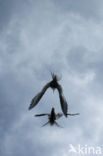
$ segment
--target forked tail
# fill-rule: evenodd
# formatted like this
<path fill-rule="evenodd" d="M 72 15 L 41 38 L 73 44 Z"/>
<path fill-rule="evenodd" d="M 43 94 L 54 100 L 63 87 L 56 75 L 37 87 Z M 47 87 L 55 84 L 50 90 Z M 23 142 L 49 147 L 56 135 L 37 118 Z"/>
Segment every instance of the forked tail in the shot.
<path fill-rule="evenodd" d="M 63 127 L 59 125 L 55 120 L 53 125 L 55 125 L 60 128 L 64 128 Z M 49 126 L 50 124 L 51 126 L 50 121 L 46 122 L 44 125 L 40 126 L 43 127 L 49 124 Z"/>
<path fill-rule="evenodd" d="M 48 122 L 41 126 L 42 127 L 46 126 L 46 125 L 50 124 L 49 120 Z"/>

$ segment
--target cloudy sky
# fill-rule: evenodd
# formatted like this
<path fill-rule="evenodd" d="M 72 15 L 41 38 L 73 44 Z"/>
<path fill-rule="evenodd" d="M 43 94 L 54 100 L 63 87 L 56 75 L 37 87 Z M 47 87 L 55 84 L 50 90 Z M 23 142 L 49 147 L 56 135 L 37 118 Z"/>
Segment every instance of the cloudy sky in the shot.
<path fill-rule="evenodd" d="M 99 146 L 103 149 L 103 90 L 103 82 L 102 84 L 103 76 L 103 0 L 89 0 L 17 0 L 0 0 L 0 156 L 42 156 L 56 156 L 60 155 L 63 156 L 74 155 L 74 153 L 69 153 L 69 145 L 71 144 L 77 147 L 79 143 L 82 146 Z M 79 112 L 80 116 L 64 118 L 66 117 L 63 117 L 57 121 L 64 129 L 49 126 L 41 128 L 42 125 L 49 120 L 45 117 L 41 118 L 34 118 L 34 114 L 41 113 L 49 113 L 52 107 L 55 107 L 57 113 L 62 111 L 61 110 L 57 91 L 53 92 L 50 88 L 36 107 L 30 111 L 27 111 L 32 98 L 40 91 L 45 84 L 51 80 L 50 70 L 51 71 L 57 74 L 62 78 L 59 83 L 63 86 L 64 94 L 67 100 L 69 108 L 68 113 L 75 113 Z"/>

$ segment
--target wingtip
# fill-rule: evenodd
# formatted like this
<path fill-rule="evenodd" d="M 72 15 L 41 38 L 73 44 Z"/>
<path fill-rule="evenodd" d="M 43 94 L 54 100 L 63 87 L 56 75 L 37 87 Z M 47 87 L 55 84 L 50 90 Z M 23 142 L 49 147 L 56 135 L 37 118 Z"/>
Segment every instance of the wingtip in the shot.
<path fill-rule="evenodd" d="M 68 116 L 66 113 L 65 117 L 67 118 Z"/>
<path fill-rule="evenodd" d="M 28 110 L 31 110 L 31 107 L 29 105 Z"/>
<path fill-rule="evenodd" d="M 66 118 L 68 117 L 67 113 L 63 113 Z"/>
<path fill-rule="evenodd" d="M 31 104 L 30 104 L 28 108 L 28 110 L 31 110 L 34 106 Z"/>

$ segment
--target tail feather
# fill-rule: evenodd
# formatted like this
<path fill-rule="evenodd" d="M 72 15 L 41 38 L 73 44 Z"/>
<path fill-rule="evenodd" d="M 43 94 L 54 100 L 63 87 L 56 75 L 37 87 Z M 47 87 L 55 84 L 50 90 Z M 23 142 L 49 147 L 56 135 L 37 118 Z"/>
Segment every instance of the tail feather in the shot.
<path fill-rule="evenodd" d="M 55 120 L 54 124 L 58 127 L 62 128 L 64 127 L 60 126 Z"/>
<path fill-rule="evenodd" d="M 48 122 L 41 126 L 42 127 L 46 126 L 46 125 L 50 124 L 49 120 Z"/>

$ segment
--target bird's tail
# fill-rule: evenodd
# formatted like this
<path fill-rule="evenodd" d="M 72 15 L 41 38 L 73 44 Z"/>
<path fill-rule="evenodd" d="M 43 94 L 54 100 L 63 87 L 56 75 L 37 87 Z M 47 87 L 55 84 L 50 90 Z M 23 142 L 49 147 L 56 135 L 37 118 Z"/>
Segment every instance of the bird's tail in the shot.
<path fill-rule="evenodd" d="M 54 124 L 58 127 L 62 128 L 64 127 L 60 126 L 55 120 Z"/>
<path fill-rule="evenodd" d="M 49 120 L 48 122 L 41 126 L 42 127 L 46 126 L 46 125 L 50 124 Z"/>
<path fill-rule="evenodd" d="M 63 128 L 63 127 L 59 125 L 55 120 L 53 126 L 54 124 L 58 127 Z M 43 127 L 49 124 L 49 126 L 50 124 L 51 126 L 50 121 L 46 122 L 44 125 L 40 126 Z"/>

